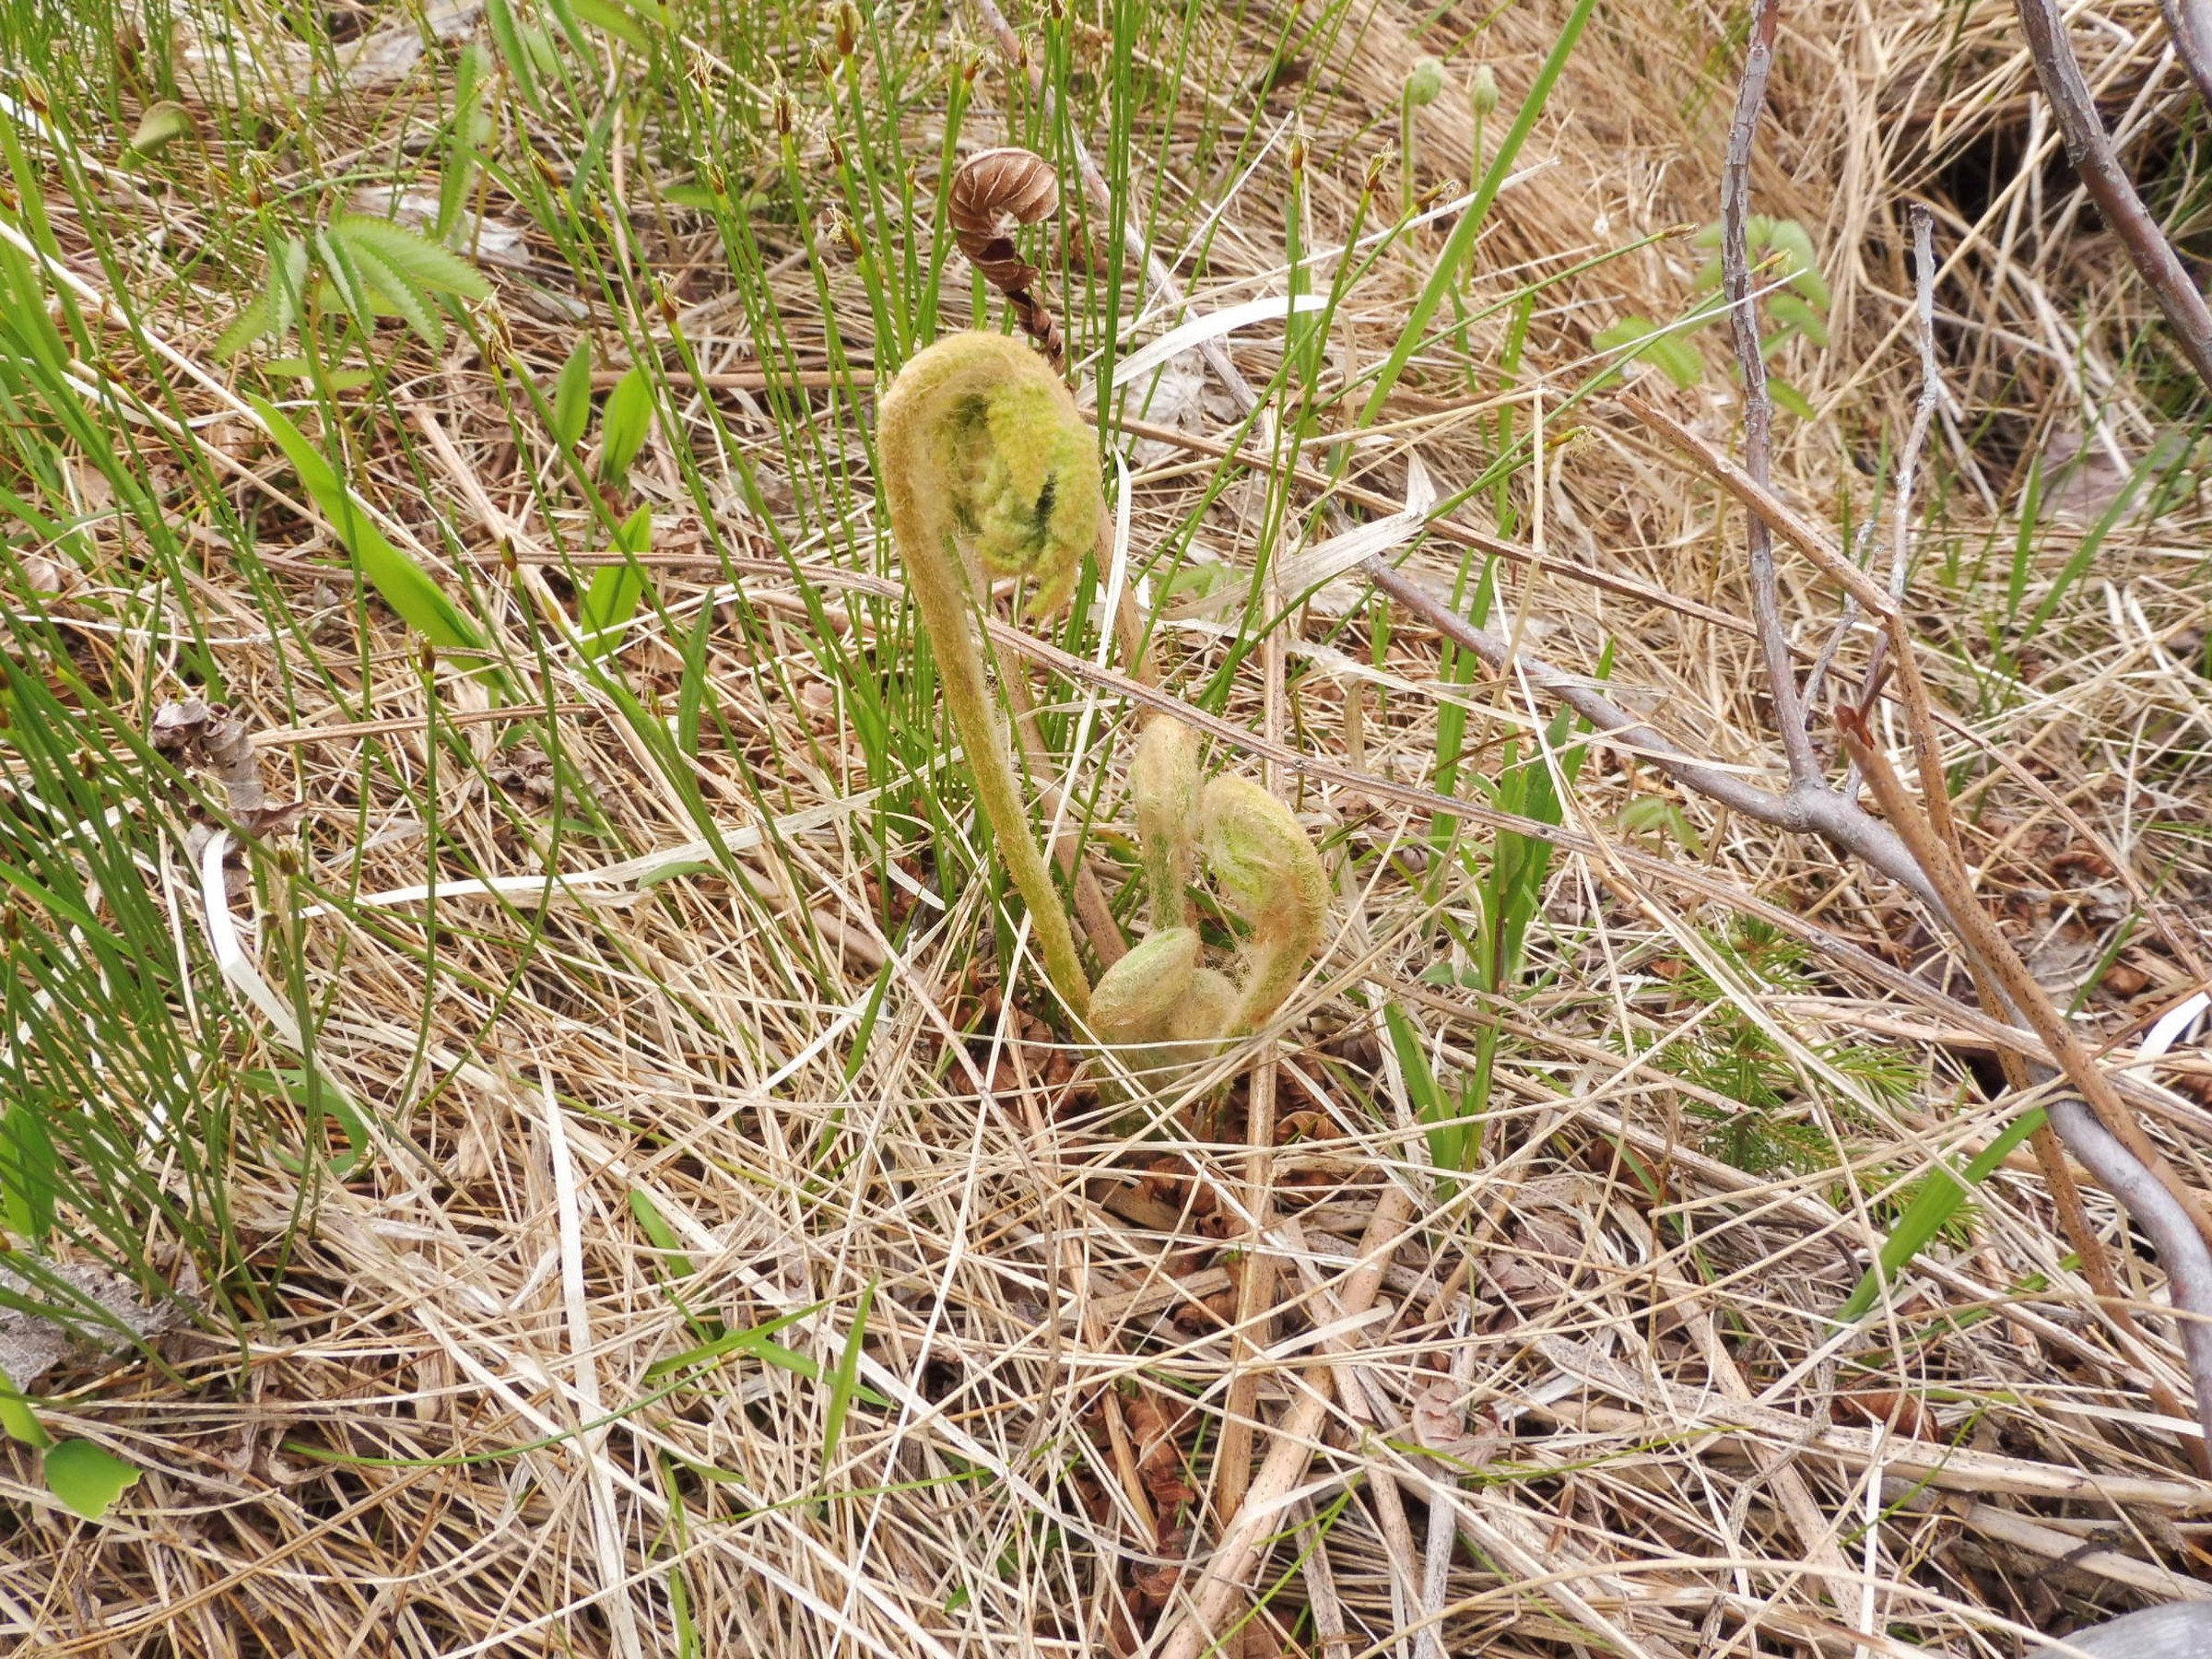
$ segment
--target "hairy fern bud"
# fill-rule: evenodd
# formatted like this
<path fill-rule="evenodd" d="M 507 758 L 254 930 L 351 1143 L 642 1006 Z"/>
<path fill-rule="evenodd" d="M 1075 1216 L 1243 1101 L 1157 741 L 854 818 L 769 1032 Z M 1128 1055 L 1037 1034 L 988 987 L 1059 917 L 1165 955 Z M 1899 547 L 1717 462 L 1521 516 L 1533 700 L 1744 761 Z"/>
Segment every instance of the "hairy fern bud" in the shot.
<path fill-rule="evenodd" d="M 971 551 L 992 574 L 1032 577 L 1048 613 L 1069 596 L 1103 512 L 1093 442 L 1067 389 L 1033 351 L 1002 335 L 966 333 L 947 337 L 911 359 L 882 398 L 877 418 L 882 487 L 908 583 L 935 653 L 947 706 L 966 750 L 980 806 L 1033 921 L 1048 974 L 1067 1006 L 1079 1016 L 1088 1011 L 1089 991 L 1067 916 L 1031 830 L 1005 738 L 997 722 L 969 613 L 989 596 L 971 592 L 963 560 Z"/>
<path fill-rule="evenodd" d="M 1192 972 L 1183 994 L 1169 1015 L 1164 1037 L 1176 1059 L 1186 1065 L 1200 1065 L 1218 1053 L 1228 1034 L 1236 1027 L 1241 996 L 1236 983 L 1223 973 L 1201 967 Z"/>
<path fill-rule="evenodd" d="M 1131 785 L 1146 880 L 1149 890 L 1151 924 L 1156 930 L 1184 926 L 1192 920 L 1187 890 L 1194 871 L 1201 780 L 1196 733 L 1177 719 L 1154 718 L 1141 735 L 1131 769 Z"/>
<path fill-rule="evenodd" d="M 1327 910 L 1327 880 L 1312 843 L 1287 807 L 1257 783 L 1238 777 L 1220 777 L 1207 783 L 1201 798 L 1201 833 L 1207 864 L 1227 901 L 1252 928 L 1253 936 L 1244 952 L 1246 971 L 1232 1030 L 1248 1031 L 1273 1014 L 1294 985 L 1321 938 Z"/>
<path fill-rule="evenodd" d="M 1185 996 L 1196 967 L 1200 940 L 1194 930 L 1177 926 L 1149 935 L 1108 970 L 1092 993 L 1090 1019 L 1098 1033 L 1114 1044 L 1144 1043 L 1165 1034 L 1172 1016 Z"/>

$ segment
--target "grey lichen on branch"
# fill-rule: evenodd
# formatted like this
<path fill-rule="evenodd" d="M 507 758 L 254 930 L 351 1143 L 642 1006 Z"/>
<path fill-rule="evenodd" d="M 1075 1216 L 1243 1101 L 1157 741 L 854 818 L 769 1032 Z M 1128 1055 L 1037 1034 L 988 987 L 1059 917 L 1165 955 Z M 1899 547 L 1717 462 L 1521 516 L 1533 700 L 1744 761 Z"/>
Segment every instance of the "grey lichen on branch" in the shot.
<path fill-rule="evenodd" d="M 878 406 L 881 485 L 908 583 L 935 651 L 948 712 L 969 758 L 979 806 L 1015 886 L 1030 912 L 1048 978 L 1077 1017 L 1088 1016 L 1091 993 L 1065 907 L 1029 823 L 1005 726 L 998 719 L 970 614 L 990 599 L 978 584 L 991 577 L 1021 577 L 1036 582 L 1036 612 L 1049 615 L 1069 597 L 1103 512 L 1093 441 L 1064 383 L 1036 354 L 1014 339 L 993 334 L 955 334 L 921 352 L 902 369 Z"/>

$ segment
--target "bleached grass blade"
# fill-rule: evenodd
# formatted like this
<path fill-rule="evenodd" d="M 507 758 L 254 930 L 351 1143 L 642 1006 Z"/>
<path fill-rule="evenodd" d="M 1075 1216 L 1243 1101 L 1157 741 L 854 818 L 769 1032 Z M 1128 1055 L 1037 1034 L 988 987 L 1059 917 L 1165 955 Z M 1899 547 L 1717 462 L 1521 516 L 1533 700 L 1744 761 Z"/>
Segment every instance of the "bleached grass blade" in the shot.
<path fill-rule="evenodd" d="M 1292 314 L 1326 309 L 1328 301 L 1325 296 L 1305 295 L 1297 297 L 1267 296 L 1218 310 L 1179 326 L 1115 364 L 1112 384 L 1117 388 L 1128 384 L 1185 349 L 1259 323 L 1283 319 Z"/>
<path fill-rule="evenodd" d="M 564 1310 L 575 1374 L 574 1407 L 582 1423 L 595 1423 L 605 1415 L 584 1275 L 582 1221 L 573 1153 L 565 1131 L 563 1114 L 548 1077 L 540 1076 L 547 1153 L 554 1188 Z M 624 1659 L 643 1659 L 632 1599 L 623 1592 L 625 1547 L 607 1454 L 609 1426 L 583 1430 L 577 1450 L 585 1466 L 603 1599 Z"/>

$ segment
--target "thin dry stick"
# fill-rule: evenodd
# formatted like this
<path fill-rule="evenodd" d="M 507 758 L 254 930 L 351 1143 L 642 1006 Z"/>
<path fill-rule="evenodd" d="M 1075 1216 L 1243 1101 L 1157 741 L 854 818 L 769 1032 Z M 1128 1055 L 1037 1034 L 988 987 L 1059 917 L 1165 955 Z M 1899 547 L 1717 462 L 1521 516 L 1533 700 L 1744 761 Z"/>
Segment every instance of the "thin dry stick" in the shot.
<path fill-rule="evenodd" d="M 1915 203 L 1909 210 L 1915 261 L 1915 334 L 1921 360 L 1922 386 L 1897 468 L 1891 526 L 1891 556 L 1888 587 L 1893 603 L 1902 605 L 1909 575 L 1912 524 L 1912 498 L 1921 457 L 1942 394 L 1934 331 L 1934 278 L 1933 218 L 1924 206 Z M 1889 637 L 1886 631 L 1877 637 L 1864 681 L 1869 686 L 1878 685 Z"/>
<path fill-rule="evenodd" d="M 1845 710 L 1839 716 L 1846 743 L 1885 811 L 1928 869 L 1943 897 L 1954 931 L 1988 967 L 2006 998 L 2030 1022 L 2090 1109 L 2069 1098 L 2054 1099 L 2049 1110 L 2053 1124 L 2073 1151 L 2126 1208 L 2157 1245 L 2178 1309 L 2196 1399 L 2197 1421 L 2212 1445 L 2212 1256 L 2205 1246 L 2206 1221 L 2201 1207 L 2149 1144 L 2110 1081 L 2041 991 L 2031 975 L 1971 893 L 1937 836 L 1907 796 L 1900 781 L 1854 711 Z"/>
<path fill-rule="evenodd" d="M 1244 1583 L 1265 1543 L 1279 1529 L 1284 1501 L 1303 1477 L 1329 1408 L 1325 1389 L 1304 1386 L 1277 1430 L 1273 1444 L 1235 1519 L 1224 1528 L 1220 1542 L 1190 1608 L 1161 1651 L 1161 1659 L 1197 1659 L 1244 1591 Z M 1367 1312 L 1380 1289 L 1383 1271 L 1407 1224 L 1412 1205 L 1404 1189 L 1394 1182 L 1385 1188 L 1370 1217 L 1357 1265 L 1347 1276 L 1337 1304 L 1346 1317 Z"/>
<path fill-rule="evenodd" d="M 1218 1525 L 1227 1527 L 1241 1506 L 1250 1481 L 1260 1377 L 1257 1361 L 1267 1345 L 1272 1325 L 1266 1312 L 1275 1300 L 1275 1262 L 1262 1245 L 1272 1224 L 1273 1146 L 1275 1135 L 1277 1075 L 1274 1041 L 1265 1040 L 1250 1078 L 1247 1095 L 1246 1204 L 1250 1216 L 1249 1245 L 1239 1277 L 1237 1315 L 1222 1430 L 1216 1459 L 1215 1506 Z M 1269 629 L 1263 643 L 1263 734 L 1272 745 L 1283 742 L 1286 649 L 1281 629 Z M 1280 608 L 1279 561 L 1266 560 L 1269 610 Z M 1262 782 L 1272 790 L 1278 787 L 1273 766 L 1262 764 Z"/>
<path fill-rule="evenodd" d="M 2066 35 L 2065 23 L 2053 0 L 2015 0 L 2041 88 L 2059 125 L 2070 159 L 2088 193 L 2122 244 L 2172 328 L 2177 344 L 2208 390 L 2212 390 L 2212 311 L 2135 188 L 2106 132 Z M 2194 75 L 2204 59 L 2184 44 L 2184 29 L 2175 30 L 2175 41 Z M 2192 29 L 2185 32 L 2201 47 Z"/>
<path fill-rule="evenodd" d="M 1729 308 L 1734 347 L 1744 383 L 1745 469 L 1763 486 L 1769 481 L 1772 411 L 1747 253 L 1749 169 L 1771 65 L 1780 0 L 1758 0 L 1726 153 L 1722 192 L 1722 252 L 1724 296 Z M 1793 789 L 1819 786 L 1820 767 L 1811 741 L 1782 616 L 1770 531 L 1756 515 L 1749 515 L 1747 535 L 1754 621 L 1768 672 L 1777 726 Z"/>
<path fill-rule="evenodd" d="M 2175 49 L 2207 108 L 2212 110 L 2212 0 L 2160 0 L 2160 7 Z"/>
<path fill-rule="evenodd" d="M 1932 215 L 1916 203 L 1910 210 L 1915 257 L 1915 326 L 1923 384 L 1897 469 L 1888 588 L 1893 606 L 1900 609 L 1910 578 L 1913 525 L 1912 501 L 1923 451 L 1942 391 L 1934 327 L 1935 260 Z M 2033 1154 L 2049 1188 L 2064 1233 L 2076 1251 L 2096 1295 L 2124 1335 L 2142 1343 L 2145 1335 L 2134 1318 L 2103 1241 L 2090 1223 L 2057 1133 L 2047 1119 L 2030 1136 Z M 1965 951 L 1977 998 L 1986 1014 L 2002 1018 L 2007 1005 L 1992 965 L 1969 946 Z M 1939 843 L 1950 891 L 1971 892 L 1955 823 L 1948 823 Z M 2009 1091 L 2023 1097 L 2034 1084 L 2027 1061 L 2017 1053 L 1997 1055 Z M 2184 1414 L 2181 1403 L 2162 1382 L 2152 1379 L 2149 1391 L 2159 1410 L 2178 1418 Z M 1879 684 L 1882 654 L 1897 637 L 1888 628 L 1877 637 L 1865 681 L 1870 687 Z M 2199 1441 L 2189 1447 L 2201 1473 L 2212 1476 L 2212 1443 Z M 1923 783 L 1932 793 L 1948 788 L 1939 771 Z M 1925 698 L 1908 712 L 1917 723 L 1925 717 Z"/>
<path fill-rule="evenodd" d="M 1420 1609 L 1423 1627 L 1419 1650 L 1422 1659 L 1451 1659 L 1442 1641 L 1443 1614 L 1449 1593 L 1449 1571 L 1458 1536 L 1460 1518 L 1456 1502 L 1431 1500 L 1421 1584 Z M 1463 1397 L 1472 1385 L 1476 1347 L 1466 1339 L 1465 1319 L 1463 1315 L 1456 1324 L 1450 1373 L 1456 1393 Z"/>
<path fill-rule="evenodd" d="M 1916 878 L 1908 885 L 1988 962 L 1998 992 L 2042 1038 L 2045 1051 L 2088 1099 L 2106 1129 L 2094 1163 L 2068 1130 L 2077 1114 L 2052 1112 L 2053 1126 L 2095 1172 L 2131 1157 L 2140 1166 L 2124 1181 L 2128 1192 L 2160 1186 L 2197 1234 L 2186 1262 L 2168 1260 L 2170 1275 L 2194 1275 L 2212 1288 L 2212 1232 L 2206 1230 L 2203 1206 L 2150 1146 L 2113 1087 L 2049 1004 L 1957 871 L 1957 884 L 1947 898 L 1942 886 L 1947 871 L 1945 857 L 1924 859 L 1902 840 L 1907 826 L 1890 813 L 1889 839 L 1914 865 Z M 1880 618 L 1889 636 L 1934 845 L 1953 848 L 1959 844 L 1928 694 L 1919 671 L 1908 622 L 1888 594 L 1841 556 L 1818 533 L 1705 442 L 1653 408 L 1635 410 L 1667 433 L 1708 471 Z M 2195 1378 L 2200 1392 L 2212 1385 L 2212 1372 Z M 1866 818 L 1854 803 L 1844 803 L 1850 817 Z M 1851 745 L 1853 759 L 1863 766 L 1862 744 Z"/>

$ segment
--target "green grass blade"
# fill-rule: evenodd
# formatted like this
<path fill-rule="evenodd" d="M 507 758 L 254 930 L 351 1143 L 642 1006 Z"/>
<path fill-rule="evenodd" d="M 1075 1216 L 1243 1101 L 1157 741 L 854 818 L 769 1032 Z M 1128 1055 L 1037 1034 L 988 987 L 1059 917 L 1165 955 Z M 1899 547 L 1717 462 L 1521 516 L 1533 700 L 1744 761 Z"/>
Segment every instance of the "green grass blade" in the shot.
<path fill-rule="evenodd" d="M 866 1322 L 879 1281 L 871 1279 L 861 1294 L 853 1314 L 852 1327 L 831 1378 L 831 1391 L 825 1416 L 822 1464 L 825 1470 L 832 1465 L 841 1439 L 842 1429 L 858 1388 L 858 1368 L 866 1332 Z"/>
<path fill-rule="evenodd" d="M 388 541 L 321 453 L 286 416 L 264 399 L 249 395 L 249 401 L 290 463 L 304 489 L 331 522 L 336 535 L 382 598 L 406 622 L 440 648 L 483 655 L 486 643 L 474 622 L 457 607 L 418 561 Z"/>
<path fill-rule="evenodd" d="M 1594 8 L 1594 0 L 1579 0 L 1561 26 L 1558 39 L 1532 85 L 1468 208 L 1463 213 L 1419 296 L 1408 313 L 1357 423 L 1362 429 L 1374 421 L 1425 335 L 1435 313 L 1466 264 L 1488 212 L 1565 66 Z M 1349 454 L 1348 445 L 1338 453 Z"/>
<path fill-rule="evenodd" d="M 1966 1167 L 1963 1182 L 1940 1168 L 1902 1215 L 1878 1253 L 1877 1265 L 1867 1271 L 1835 1317 L 1840 1324 L 1851 1324 L 1871 1311 L 1886 1284 L 1892 1283 L 1953 1217 L 1971 1189 L 1980 1185 L 2015 1148 L 2046 1123 L 2046 1112 L 2037 1108 L 2018 1118 Z"/>

